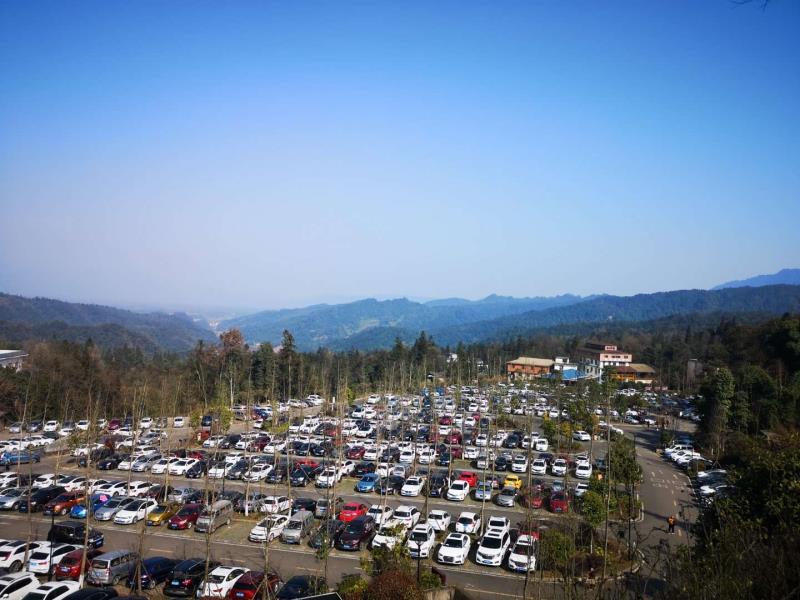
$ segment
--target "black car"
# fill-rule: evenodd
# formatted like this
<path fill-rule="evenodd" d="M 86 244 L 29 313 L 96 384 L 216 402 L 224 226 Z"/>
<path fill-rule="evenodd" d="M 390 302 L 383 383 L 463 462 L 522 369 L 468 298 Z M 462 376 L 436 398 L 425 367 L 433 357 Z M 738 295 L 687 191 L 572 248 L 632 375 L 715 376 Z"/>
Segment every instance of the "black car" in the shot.
<path fill-rule="evenodd" d="M 426 486 L 427 494 L 431 497 L 442 497 L 446 494 L 447 488 L 447 480 L 445 476 L 436 474 L 428 479 Z"/>
<path fill-rule="evenodd" d="M 319 549 L 326 546 L 333 547 L 339 535 L 345 528 L 345 523 L 337 519 L 332 519 L 324 522 L 312 535 L 309 540 L 309 546 L 315 549 Z"/>
<path fill-rule="evenodd" d="M 438 455 L 436 460 L 436 464 L 440 466 L 450 466 L 452 458 L 450 452 L 443 452 Z"/>
<path fill-rule="evenodd" d="M 378 486 L 377 485 L 377 490 L 380 495 L 398 495 L 405 482 L 405 478 L 399 476 L 382 477 Z"/>
<path fill-rule="evenodd" d="M 118 597 L 117 591 L 111 587 L 102 587 L 100 588 L 86 588 L 75 591 L 63 597 L 63 600 L 109 600 Z"/>
<path fill-rule="evenodd" d="M 47 541 L 54 543 L 66 543 L 83 545 L 86 538 L 86 524 L 83 522 L 70 520 L 54 524 L 50 529 L 47 535 Z M 97 548 L 104 546 L 104 534 L 100 531 L 90 528 L 88 536 L 88 547 Z"/>
<path fill-rule="evenodd" d="M 146 497 L 155 499 L 160 502 L 165 502 L 168 497 L 174 492 L 174 488 L 171 486 L 166 486 L 163 484 L 154 484 L 145 494 Z"/>
<path fill-rule="evenodd" d="M 163 589 L 163 593 L 168 596 L 176 597 L 194 597 L 200 584 L 204 577 L 206 572 L 206 563 L 204 558 L 192 558 L 184 560 L 176 565 L 167 578 Z M 208 565 L 208 573 L 221 564 L 215 561 L 210 561 Z"/>
<path fill-rule="evenodd" d="M 333 445 L 329 442 L 326 441 L 319 444 L 315 444 L 311 446 L 310 451 L 310 455 L 317 457 L 327 457 L 333 455 Z"/>
<path fill-rule="evenodd" d="M 354 477 L 360 477 L 366 474 L 370 473 L 374 473 L 376 469 L 376 464 L 373 462 L 363 461 L 360 462 L 354 467 L 353 474 Z"/>
<path fill-rule="evenodd" d="M 203 477 L 207 471 L 208 468 L 206 460 L 201 460 L 195 464 L 187 470 L 185 475 L 187 478 L 198 479 Z"/>
<path fill-rule="evenodd" d="M 96 468 L 100 470 L 109 470 L 116 469 L 119 464 L 124 460 L 128 460 L 130 456 L 117 454 L 113 454 L 97 461 Z"/>
<path fill-rule="evenodd" d="M 163 582 L 168 578 L 179 561 L 165 557 L 152 557 L 141 560 L 141 565 L 135 566 L 130 571 L 127 583 L 132 590 L 138 587 L 136 578 L 138 570 L 140 587 L 143 589 L 154 589 L 156 585 Z"/>
<path fill-rule="evenodd" d="M 83 455 L 78 458 L 78 466 L 83 467 L 87 467 L 87 463 L 96 464 L 100 461 L 109 457 L 113 456 L 114 452 L 109 447 L 104 447 L 93 450 L 88 456 Z"/>
<path fill-rule="evenodd" d="M 241 479 L 243 475 L 250 467 L 250 461 L 245 459 L 240 459 L 230 468 L 225 476 L 226 479 L 233 480 L 237 480 Z"/>
<path fill-rule="evenodd" d="M 285 583 L 276 596 L 276 600 L 294 600 L 318 595 L 328 591 L 328 587 L 324 578 L 316 576 L 306 575 L 299 575 L 291 578 Z"/>
<path fill-rule="evenodd" d="M 293 515 L 301 510 L 305 510 L 314 513 L 316 509 L 317 501 L 312 498 L 296 498 L 293 502 L 291 508 L 291 514 Z"/>
<path fill-rule="evenodd" d="M 222 449 L 229 449 L 234 447 L 239 442 L 241 438 L 241 434 L 230 434 L 224 439 L 220 443 L 218 447 Z"/>
<path fill-rule="evenodd" d="M 495 460 L 494 465 L 495 471 L 507 471 L 510 467 L 510 462 L 506 458 L 502 456 L 498 456 Z"/>
<path fill-rule="evenodd" d="M 356 551 L 360 550 L 362 546 L 369 543 L 375 533 L 375 522 L 372 516 L 367 515 L 363 515 L 354 519 L 347 524 L 336 540 L 335 547 L 341 550 Z"/>
<path fill-rule="evenodd" d="M 240 502 L 244 500 L 245 494 L 241 491 L 228 489 L 220 493 L 218 497 L 219 500 L 226 499 L 231 502 L 232 506 L 236 507 Z"/>
<path fill-rule="evenodd" d="M 304 487 L 313 480 L 312 470 L 301 467 L 292 471 L 290 478 L 290 485 L 294 487 Z"/>
<path fill-rule="evenodd" d="M 520 447 L 521 440 L 519 436 L 513 433 L 508 435 L 503 442 L 503 447 L 509 449 L 514 449 Z"/>
<path fill-rule="evenodd" d="M 213 504 L 217 497 L 218 492 L 211 490 L 205 490 L 201 489 L 195 491 L 185 499 L 184 504 Z"/>
<path fill-rule="evenodd" d="M 201 427 L 211 427 L 213 423 L 213 419 L 212 415 L 204 415 L 201 420 Z"/>
<path fill-rule="evenodd" d="M 380 458 L 380 462 L 388 462 L 390 463 L 399 461 L 400 454 L 400 450 L 397 448 L 388 448 L 382 453 Z"/>
<path fill-rule="evenodd" d="M 21 512 L 40 512 L 46 504 L 67 491 L 63 486 L 51 486 L 49 487 L 40 489 L 33 493 L 29 497 L 24 497 L 20 501 L 18 510 Z"/>
<path fill-rule="evenodd" d="M 286 481 L 288 475 L 288 471 L 287 467 L 283 466 L 278 466 L 273 469 L 265 479 L 265 482 L 273 484 L 278 483 L 282 483 Z"/>

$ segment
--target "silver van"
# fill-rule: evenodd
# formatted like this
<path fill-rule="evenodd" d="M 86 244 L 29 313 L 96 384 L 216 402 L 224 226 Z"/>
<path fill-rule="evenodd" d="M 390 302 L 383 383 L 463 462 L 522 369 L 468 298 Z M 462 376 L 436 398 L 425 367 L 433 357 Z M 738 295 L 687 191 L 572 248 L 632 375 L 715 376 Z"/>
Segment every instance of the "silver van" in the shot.
<path fill-rule="evenodd" d="M 134 567 L 139 558 L 138 554 L 134 552 L 126 550 L 117 550 L 102 554 L 92 560 L 87 576 L 87 580 L 90 584 L 97 585 L 116 585 L 127 578 L 132 567 Z"/>
<path fill-rule="evenodd" d="M 314 522 L 314 516 L 312 512 L 305 510 L 301 510 L 293 515 L 283 529 L 281 535 L 281 540 L 286 543 L 299 544 L 305 536 L 309 534 Z"/>
<path fill-rule="evenodd" d="M 233 515 L 233 508 L 232 503 L 228 500 L 218 500 L 210 506 L 206 506 L 198 517 L 195 526 L 195 531 L 203 533 L 213 533 L 216 529 L 222 525 L 230 525 Z"/>

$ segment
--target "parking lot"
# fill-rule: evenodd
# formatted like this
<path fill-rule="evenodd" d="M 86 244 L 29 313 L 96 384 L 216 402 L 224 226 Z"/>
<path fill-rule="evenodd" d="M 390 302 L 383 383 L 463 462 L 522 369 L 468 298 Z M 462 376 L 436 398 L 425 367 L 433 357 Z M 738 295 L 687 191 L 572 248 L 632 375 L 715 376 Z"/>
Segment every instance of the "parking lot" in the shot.
<path fill-rule="evenodd" d="M 114 470 L 107 471 L 81 467 L 61 441 L 48 448 L 40 463 L 20 466 L 20 471 L 72 473 L 97 478 L 168 484 L 173 487 L 186 486 L 216 492 L 288 496 L 293 501 L 303 497 L 313 500 L 340 498 L 345 502 L 384 505 L 394 509 L 401 505 L 415 506 L 423 515 L 433 510 L 447 511 L 454 522 L 462 511 L 480 514 L 484 525 L 491 516 L 506 517 L 511 526 L 513 540 L 520 525 L 533 521 L 538 527 L 547 528 L 571 517 L 572 512 L 556 514 L 549 509 L 548 495 L 555 485 L 563 485 L 574 502 L 575 464 L 571 464 L 563 476 L 552 476 L 552 463 L 544 475 L 532 475 L 529 468 L 519 476 L 524 485 L 537 480 L 545 496 L 542 508 L 527 509 L 517 501 L 510 507 L 497 506 L 497 489 L 492 500 L 475 500 L 473 491 L 461 502 L 421 495 L 412 497 L 384 496 L 374 492 L 360 493 L 355 490 L 359 477 L 345 476 L 334 488 L 317 489 L 311 480 L 306 487 L 292 487 L 286 483 L 246 482 L 221 478 L 188 479 L 184 477 Z M 644 442 L 636 449 L 645 470 L 641 493 L 645 507 L 636 531 L 657 530 L 664 510 L 669 511 L 668 501 L 684 502 L 677 473 L 665 473 L 666 466 L 651 446 L 656 438 L 656 431 L 624 424 L 623 431 L 637 434 Z M 142 543 L 147 552 L 183 558 L 205 554 L 205 536 L 194 531 L 176 531 L 148 526 L 142 541 L 138 532 L 145 524 L 127 525 L 103 523 L 94 525 L 106 533 L 108 541 L 134 549 Z M 476 565 L 475 550 L 479 538 L 475 535 L 469 558 L 463 566 L 435 565 L 445 576 L 448 583 L 478 592 L 483 596 L 515 596 L 521 594 L 526 574 L 510 571 L 507 566 L 491 567 Z M 251 568 L 263 567 L 264 551 L 263 545 L 247 541 L 248 533 L 262 515 L 245 515 L 238 513 L 229 527 L 222 527 L 212 535 L 212 553 L 217 560 L 252 563 Z M 322 573 L 326 567 L 309 544 L 288 545 L 276 540 L 269 544 L 269 564 L 286 578 L 298 572 Z M 415 461 L 410 466 L 410 471 L 429 476 L 437 471 L 452 474 L 454 481 L 463 471 L 472 472 L 480 479 L 491 479 L 495 475 L 500 487 L 506 473 L 495 471 L 496 464 L 489 460 L 483 469 L 477 469 L 474 461 L 453 458 L 448 466 L 422 465 Z M 350 552 L 333 548 L 327 561 L 327 579 L 334 584 L 342 575 L 360 571 L 360 559 L 370 551 Z M 167 438 L 161 438 L 159 452 L 166 454 L 181 444 L 200 449 L 194 430 L 188 428 L 169 429 Z M 571 461 L 574 456 L 591 451 L 592 457 L 604 456 L 606 449 L 605 440 L 596 437 L 591 441 L 572 442 L 569 450 L 556 454 Z M 24 539 L 28 526 L 28 515 L 6 512 L 0 514 L 0 522 Z M 530 414 L 515 418 L 522 433 L 538 432 L 542 426 L 542 417 Z M 524 448 L 490 448 L 488 443 L 486 449 L 534 459 L 541 454 L 553 461 L 553 451 L 542 453 Z M 51 520 L 36 514 L 31 520 L 35 536 L 46 532 Z M 251 429 L 252 421 L 234 422 L 231 433 L 240 433 Z M 370 438 L 347 437 L 348 447 L 370 442 Z M 344 454 L 319 460 L 341 465 L 344 459 Z M 318 413 L 317 407 L 294 411 L 297 416 Z M 294 436 L 301 440 L 320 438 L 298 433 Z M 206 452 L 230 452 L 235 451 L 206 448 Z M 249 459 L 262 453 L 245 451 Z M 432 558 L 425 558 L 425 565 L 434 566 Z M 437 537 L 440 543 L 446 533 L 440 532 Z M 502 588 L 492 582 L 503 580 Z"/>

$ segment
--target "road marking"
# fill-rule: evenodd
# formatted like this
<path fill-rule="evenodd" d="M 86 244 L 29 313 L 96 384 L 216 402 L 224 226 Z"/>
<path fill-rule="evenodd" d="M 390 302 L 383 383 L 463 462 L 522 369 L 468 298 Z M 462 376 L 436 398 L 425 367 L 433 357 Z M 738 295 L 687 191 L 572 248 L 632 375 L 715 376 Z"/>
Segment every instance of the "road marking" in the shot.
<path fill-rule="evenodd" d="M 677 506 L 677 501 L 675 500 L 673 500 L 673 503 L 676 508 Z"/>
<path fill-rule="evenodd" d="M 677 531 L 679 537 L 682 537 L 682 532 L 679 528 L 678 531 L 678 533 Z"/>
<path fill-rule="evenodd" d="M 167 549 L 151 547 L 150 550 L 156 552 L 171 554 L 175 553 L 173 549 Z"/>
<path fill-rule="evenodd" d="M 673 477 L 674 479 L 678 479 L 678 474 L 674 473 L 673 472 Z"/>
<path fill-rule="evenodd" d="M 654 479 L 655 477 L 655 472 L 653 471 L 651 471 L 651 475 Z"/>

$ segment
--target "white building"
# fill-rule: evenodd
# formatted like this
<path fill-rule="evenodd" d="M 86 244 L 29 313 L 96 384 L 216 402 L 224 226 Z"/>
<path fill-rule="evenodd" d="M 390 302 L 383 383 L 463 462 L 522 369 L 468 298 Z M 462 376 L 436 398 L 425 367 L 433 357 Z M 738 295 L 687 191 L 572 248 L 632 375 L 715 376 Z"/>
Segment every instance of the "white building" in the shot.
<path fill-rule="evenodd" d="M 0 368 L 12 368 L 18 371 L 22 368 L 24 360 L 28 355 L 28 354 L 20 350 L 8 350 L 0 349 Z"/>

